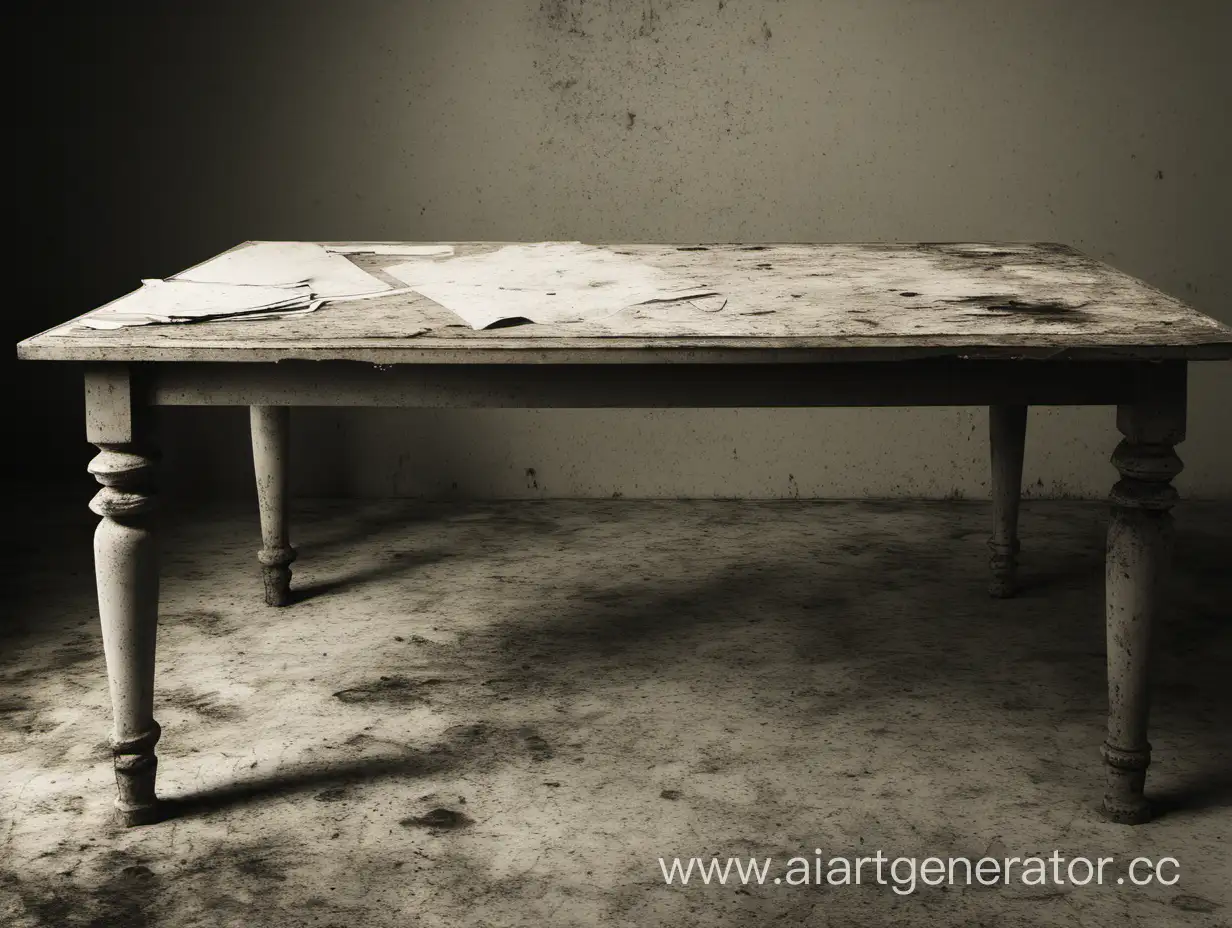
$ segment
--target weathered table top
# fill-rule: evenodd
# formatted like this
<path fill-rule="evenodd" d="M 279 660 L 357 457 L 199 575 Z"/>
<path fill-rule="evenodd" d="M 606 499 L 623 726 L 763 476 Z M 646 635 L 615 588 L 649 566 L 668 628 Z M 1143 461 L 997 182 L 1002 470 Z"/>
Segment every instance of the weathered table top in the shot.
<path fill-rule="evenodd" d="M 330 304 L 304 316 L 255 321 L 223 321 L 96 330 L 67 323 L 19 343 L 18 356 L 29 359 L 92 361 L 217 361 L 262 362 L 296 359 L 368 361 L 373 363 L 446 362 L 728 359 L 767 360 L 788 354 L 819 360 L 886 360 L 935 356 L 1173 360 L 1232 359 L 1232 330 L 1159 290 L 1062 244 L 948 244 L 606 245 L 611 249 L 696 280 L 720 293 L 727 303 L 718 311 L 690 303 L 644 304 L 601 321 L 563 325 L 530 324 L 474 331 L 446 308 L 413 293 Z M 402 285 L 379 270 L 407 258 L 369 255 L 352 259 L 392 284 Z M 493 250 L 505 243 L 451 243 L 459 256 Z"/>

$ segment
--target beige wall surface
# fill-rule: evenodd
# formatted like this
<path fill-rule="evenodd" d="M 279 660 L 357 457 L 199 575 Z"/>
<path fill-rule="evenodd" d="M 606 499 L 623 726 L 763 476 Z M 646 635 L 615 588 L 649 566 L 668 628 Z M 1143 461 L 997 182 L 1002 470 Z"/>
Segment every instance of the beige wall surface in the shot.
<path fill-rule="evenodd" d="M 456 0 L 366 3 L 261 4 L 188 17 L 166 14 L 142 28 L 179 43 L 117 39 L 112 57 L 129 61 L 123 104 L 98 100 L 126 130 L 80 144 L 111 147 L 105 193 L 95 192 L 95 234 L 118 234 L 126 247 L 106 257 L 112 297 L 142 277 L 168 274 L 244 239 L 531 240 L 741 242 L 1046 240 L 1068 242 L 1228 322 L 1232 321 L 1230 80 L 1226 60 L 1232 5 L 1225 2 L 934 0 Z M 986 414 L 978 409 L 689 411 L 296 411 L 296 486 L 301 493 L 493 496 L 980 497 L 987 491 Z M 1030 418 L 1025 483 L 1035 495 L 1103 496 L 1116 476 L 1107 459 L 1118 438 L 1110 409 L 1039 409 Z M 1192 497 L 1232 496 L 1232 364 L 1194 365 L 1182 491 Z M 250 491 L 242 412 L 188 409 L 166 420 L 170 457 L 181 465 L 177 483 L 207 492 Z M 102 185 L 83 162 L 78 183 Z"/>

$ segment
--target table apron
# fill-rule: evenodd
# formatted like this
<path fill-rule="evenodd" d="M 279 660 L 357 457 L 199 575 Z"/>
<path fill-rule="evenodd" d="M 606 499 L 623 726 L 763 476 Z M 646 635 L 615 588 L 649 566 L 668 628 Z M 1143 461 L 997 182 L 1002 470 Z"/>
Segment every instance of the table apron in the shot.
<path fill-rule="evenodd" d="M 343 361 L 257 363 L 175 362 L 93 365 L 93 372 L 128 367 L 140 403 L 167 406 L 244 405 L 466 408 L 692 408 L 1026 404 L 1030 405 L 1111 405 L 1143 402 L 1156 395 L 1184 389 L 1186 362 L 925 359 L 908 361 L 800 364 L 611 364 L 405 364 L 385 366 Z"/>

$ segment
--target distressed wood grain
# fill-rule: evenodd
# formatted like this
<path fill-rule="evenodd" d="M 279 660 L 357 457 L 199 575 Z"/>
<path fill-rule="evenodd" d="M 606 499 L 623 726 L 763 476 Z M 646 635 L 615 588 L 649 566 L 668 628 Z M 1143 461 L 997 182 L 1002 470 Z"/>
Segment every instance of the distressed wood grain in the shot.
<path fill-rule="evenodd" d="M 288 495 L 290 406 L 250 405 L 251 442 L 261 527 L 262 546 L 258 553 L 258 561 L 262 569 L 266 605 L 285 606 L 291 603 L 290 583 L 292 578 L 291 566 L 298 554 L 290 543 L 287 500 Z"/>
<path fill-rule="evenodd" d="M 1150 820 L 1153 811 L 1144 791 L 1152 751 L 1148 736 L 1153 627 L 1166 612 L 1174 530 L 1170 511 L 1180 497 L 1172 482 L 1184 467 L 1174 448 L 1186 438 L 1186 383 L 1177 377 L 1168 390 L 1163 383 L 1146 402 L 1118 406 L 1117 427 L 1124 436 L 1111 458 L 1120 476 L 1110 495 L 1112 511 L 1107 537 L 1105 598 L 1107 679 L 1109 704 L 1107 738 L 1102 748 L 1107 780 L 1102 812 L 1112 822 L 1137 825 Z"/>
<path fill-rule="evenodd" d="M 629 307 L 606 320 L 566 325 L 521 325 L 474 331 L 447 309 L 415 293 L 328 305 L 309 315 L 276 320 L 211 322 L 102 331 L 65 324 L 20 343 L 19 356 L 32 359 L 145 361 L 335 359 L 390 363 L 458 363 L 518 359 L 536 362 L 616 361 L 611 352 L 631 352 L 639 360 L 688 360 L 682 353 L 712 361 L 717 351 L 750 361 L 749 351 L 772 351 L 781 363 L 783 348 L 800 352 L 800 359 L 885 359 L 932 356 L 1199 359 L 1232 358 L 1232 331 L 1172 296 L 1069 247 L 1050 243 L 876 244 L 606 245 L 653 265 L 697 280 L 721 293 L 722 299 Z M 354 256 L 355 261 L 373 272 L 408 259 L 397 256 Z M 454 243 L 458 256 L 492 251 L 503 243 Z"/>
<path fill-rule="evenodd" d="M 155 789 L 157 762 L 155 749 L 162 731 L 153 714 L 159 576 L 155 524 L 157 455 L 152 444 L 148 417 L 137 399 L 130 371 L 122 366 L 86 371 L 87 439 L 99 449 L 88 469 L 102 487 L 90 502 L 90 509 L 101 518 L 93 539 L 98 605 L 113 714 L 113 726 L 110 738 L 117 789 L 115 807 L 117 819 L 126 826 L 156 822 L 159 812 Z"/>
<path fill-rule="evenodd" d="M 1000 598 L 1012 596 L 1016 590 L 1017 557 L 1019 553 L 1018 524 L 1028 407 L 1024 405 L 1010 405 L 994 404 L 989 407 L 989 428 L 991 467 L 991 493 L 993 513 L 993 532 L 989 541 L 991 577 L 990 594 Z"/>

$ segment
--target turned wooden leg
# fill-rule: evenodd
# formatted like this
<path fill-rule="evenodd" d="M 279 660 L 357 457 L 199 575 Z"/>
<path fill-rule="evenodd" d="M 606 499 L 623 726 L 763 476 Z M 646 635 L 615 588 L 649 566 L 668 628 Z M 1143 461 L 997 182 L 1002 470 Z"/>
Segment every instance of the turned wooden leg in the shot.
<path fill-rule="evenodd" d="M 291 564 L 297 556 L 289 541 L 287 506 L 289 455 L 289 408 L 276 406 L 252 406 L 250 412 L 252 449 L 260 515 L 262 547 L 257 556 L 262 568 L 266 603 L 273 606 L 284 606 L 290 603 Z"/>
<path fill-rule="evenodd" d="M 1112 508 L 1106 554 L 1106 625 L 1109 702 L 1108 735 L 1102 751 L 1107 773 L 1107 788 L 1103 804 L 1104 815 L 1115 823 L 1136 824 L 1150 820 L 1151 812 L 1143 793 L 1150 754 L 1148 734 L 1151 627 L 1164 607 L 1173 533 L 1170 511 L 1178 496 L 1171 482 L 1184 466 L 1172 447 L 1185 439 L 1185 404 L 1183 391 L 1178 399 L 1118 407 L 1117 424 L 1124 436 L 1111 459 L 1121 476 L 1111 494 Z"/>
<path fill-rule="evenodd" d="M 1017 557 L 1019 550 L 1017 527 L 1020 502 L 1027 413 L 1027 406 L 990 406 L 989 414 L 992 486 L 993 532 L 989 541 L 991 574 L 990 593 L 996 597 L 1010 597 L 1016 590 Z"/>
<path fill-rule="evenodd" d="M 158 569 L 153 525 L 155 457 L 146 435 L 136 433 L 130 390 L 127 369 L 90 371 L 86 374 L 88 439 L 100 450 L 88 468 L 102 486 L 89 505 L 101 519 L 95 534 L 94 549 L 99 609 L 114 721 L 111 741 L 118 792 L 115 804 L 121 823 L 132 827 L 157 820 L 155 747 L 161 731 L 153 716 L 153 693 L 158 604 Z"/>

